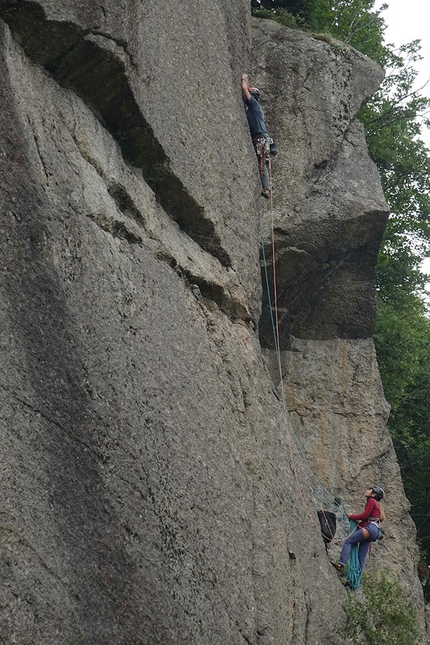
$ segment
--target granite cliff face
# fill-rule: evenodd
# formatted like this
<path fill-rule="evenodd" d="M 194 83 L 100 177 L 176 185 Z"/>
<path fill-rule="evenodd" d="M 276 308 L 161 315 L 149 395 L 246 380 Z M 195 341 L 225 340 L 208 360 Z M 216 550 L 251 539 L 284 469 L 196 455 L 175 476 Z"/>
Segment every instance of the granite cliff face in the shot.
<path fill-rule="evenodd" d="M 180 1 L 0 0 L 1 325 L 0 426 L 2 442 L 0 642 L 24 645 L 179 645 L 224 643 L 342 645 L 335 628 L 343 623 L 344 590 L 328 561 L 322 539 L 303 506 L 313 508 L 306 471 L 287 438 L 283 411 L 276 390 L 259 264 L 259 182 L 239 89 L 240 72 L 251 65 L 268 98 L 267 119 L 282 151 L 274 171 L 276 225 L 283 310 L 282 349 L 291 419 L 317 475 L 348 505 L 361 503 L 361 490 L 374 478 L 388 489 L 389 536 L 370 566 L 395 569 L 420 608 L 423 604 L 415 568 L 414 534 L 393 451 L 384 423 L 387 415 L 370 336 L 373 323 L 372 270 L 387 210 L 355 116 L 360 103 L 376 88 L 380 72 L 370 62 L 348 49 L 337 55 L 329 45 L 267 23 L 255 23 L 253 60 L 250 64 L 251 22 L 247 0 Z M 302 279 L 301 298 L 294 291 Z M 268 210 L 262 216 L 268 233 Z"/>
<path fill-rule="evenodd" d="M 278 303 L 281 319 L 281 346 L 287 347 L 289 334 L 302 338 L 367 338 L 373 334 L 375 320 L 374 272 L 380 241 L 388 214 L 377 171 L 368 154 L 362 126 L 356 119 L 360 107 L 376 90 L 383 77 L 382 70 L 366 57 L 340 43 L 330 45 L 298 31 L 288 31 L 271 21 L 255 21 L 254 26 L 253 57 L 254 79 L 263 92 L 268 120 L 282 152 L 273 165 L 274 201 L 274 223 L 280 286 Z M 262 345 L 270 346 L 272 337 L 266 305 L 263 311 L 261 330 Z"/>

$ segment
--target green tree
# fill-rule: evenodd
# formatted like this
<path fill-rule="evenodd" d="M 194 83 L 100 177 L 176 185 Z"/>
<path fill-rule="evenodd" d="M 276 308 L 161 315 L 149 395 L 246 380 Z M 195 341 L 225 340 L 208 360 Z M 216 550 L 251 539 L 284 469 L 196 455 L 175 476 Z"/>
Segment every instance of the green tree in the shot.
<path fill-rule="evenodd" d="M 427 125 L 426 115 L 429 111 L 430 101 L 413 89 L 417 76 L 413 66 L 420 56 L 419 43 L 415 41 L 395 52 L 387 48 L 387 76 L 380 90 L 363 109 L 360 115 L 366 129 L 369 151 L 379 170 L 384 191 L 391 212 L 378 262 L 378 282 L 377 286 L 378 314 L 375 343 L 385 395 L 392 409 L 388 425 L 396 449 L 406 493 L 412 505 L 411 514 L 416 524 L 419 541 L 423 555 L 422 578 L 426 598 L 430 601 L 430 585 L 428 580 L 426 562 L 430 560 L 430 405 L 430 319 L 425 297 L 425 285 L 429 278 L 420 269 L 422 258 L 430 255 L 430 152 L 419 138 L 422 127 Z"/>
<path fill-rule="evenodd" d="M 390 222 L 385 239 L 387 244 L 397 248 L 401 236 L 409 235 L 410 240 L 409 245 L 412 250 L 415 246 L 420 255 L 428 255 L 430 251 L 430 162 L 429 151 L 419 137 L 422 127 L 430 125 L 425 115 L 430 112 L 430 99 L 420 95 L 420 90 L 414 90 L 417 73 L 413 66 L 420 58 L 420 41 L 414 41 L 395 52 L 389 47 L 384 47 L 380 61 L 387 69 L 387 75 L 379 90 L 366 105 L 359 115 L 366 128 L 366 134 L 369 151 L 379 170 L 385 195 L 391 210 Z M 415 265 L 419 254 L 412 252 L 411 257 Z"/>
<path fill-rule="evenodd" d="M 381 13 L 386 5 L 374 12 L 373 8 L 376 0 L 252 0 L 253 14 L 259 17 L 276 19 L 288 26 L 298 26 L 313 32 L 326 33 L 353 46 L 376 59 L 381 57 L 380 49 L 383 41 L 384 22 Z M 293 17 L 294 24 L 287 24 L 286 19 L 286 13 Z"/>

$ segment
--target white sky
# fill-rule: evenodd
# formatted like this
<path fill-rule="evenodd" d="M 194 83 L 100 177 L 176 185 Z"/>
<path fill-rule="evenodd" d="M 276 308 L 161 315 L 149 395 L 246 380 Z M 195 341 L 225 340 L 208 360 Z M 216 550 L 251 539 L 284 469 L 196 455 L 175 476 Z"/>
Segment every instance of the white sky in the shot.
<path fill-rule="evenodd" d="M 387 26 L 385 33 L 385 43 L 393 43 L 395 47 L 405 44 L 417 39 L 421 39 L 421 53 L 423 60 L 413 64 L 419 73 L 416 86 L 417 89 L 426 83 L 430 77 L 430 0 L 386 0 L 389 8 L 381 13 Z M 430 130 L 423 128 L 421 138 L 430 149 Z M 430 275 L 430 258 L 423 261 L 422 270 Z M 430 97 L 430 83 L 422 90 L 422 94 Z M 375 8 L 379 7 L 384 3 L 380 0 L 376 1 Z"/>

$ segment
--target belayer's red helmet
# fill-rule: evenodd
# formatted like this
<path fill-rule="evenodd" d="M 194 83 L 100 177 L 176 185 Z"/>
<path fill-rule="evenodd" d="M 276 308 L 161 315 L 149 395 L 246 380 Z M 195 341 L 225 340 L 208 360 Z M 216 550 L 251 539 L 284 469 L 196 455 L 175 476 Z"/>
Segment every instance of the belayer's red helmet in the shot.
<path fill-rule="evenodd" d="M 260 90 L 257 88 L 253 87 L 248 89 L 252 97 L 253 96 L 258 102 L 260 99 Z"/>

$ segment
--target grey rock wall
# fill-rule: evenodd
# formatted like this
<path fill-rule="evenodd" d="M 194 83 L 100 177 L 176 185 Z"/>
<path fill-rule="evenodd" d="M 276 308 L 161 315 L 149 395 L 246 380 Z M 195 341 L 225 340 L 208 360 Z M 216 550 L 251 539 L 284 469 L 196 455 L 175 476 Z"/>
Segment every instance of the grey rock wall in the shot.
<path fill-rule="evenodd" d="M 292 428 L 297 436 L 313 471 L 325 486 L 350 513 L 361 513 L 365 504 L 364 491 L 374 484 L 382 485 L 386 494 L 383 505 L 387 518 L 383 526 L 386 538 L 374 545 L 367 567 L 370 574 L 382 569 L 399 578 L 407 596 L 422 615 L 423 602 L 421 585 L 416 574 L 418 559 L 415 527 L 409 515 L 410 505 L 404 494 L 399 468 L 391 439 L 386 428 L 390 409 L 384 398 L 372 339 L 337 339 L 322 341 L 291 338 L 291 350 L 282 353 L 282 369 Z M 279 383 L 276 361 L 272 350 L 264 350 L 274 383 Z M 333 559 L 339 555 L 340 545 L 335 544 L 328 547 Z M 317 494 L 321 492 L 316 485 Z"/>
<path fill-rule="evenodd" d="M 356 51 L 340 43 L 329 44 L 303 32 L 287 30 L 274 21 L 253 21 L 253 83 L 261 89 L 263 104 L 270 132 L 277 142 L 281 154 L 273 161 L 274 221 L 279 289 L 278 296 L 281 347 L 287 348 L 289 336 L 320 339 L 369 337 L 373 332 L 376 313 L 374 299 L 374 272 L 380 241 L 388 214 L 377 171 L 368 154 L 363 129 L 356 117 L 361 106 L 379 86 L 384 74 L 380 67 Z M 268 305 L 265 298 L 260 334 L 262 345 L 273 346 Z M 262 222 L 268 259 L 271 266 L 270 217 L 267 212 Z"/>
<path fill-rule="evenodd" d="M 95 2 L 28 2 L 24 0 L 2 0 L 0 13 L 31 60 L 45 67 L 61 86 L 69 88 L 83 100 L 117 141 L 126 160 L 150 186 L 162 207 L 189 237 L 218 260 L 225 274 L 248 292 L 249 309 L 238 314 L 256 317 L 260 308 L 259 277 L 255 269 L 258 247 L 255 219 L 255 194 L 248 186 L 253 185 L 251 165 L 238 163 L 251 154 L 247 140 L 241 100 L 233 84 L 233 76 L 247 54 L 248 42 L 243 36 L 248 30 L 249 19 L 245 1 L 235 2 L 227 13 L 222 2 L 208 3 L 197 1 L 184 7 L 179 3 Z M 235 69 L 230 65 L 235 52 Z M 232 25 L 238 26 L 233 39 Z"/>
<path fill-rule="evenodd" d="M 343 622 L 344 590 L 329 562 L 316 525 L 308 475 L 286 432 L 286 417 L 262 358 L 256 330 L 261 304 L 258 234 L 259 183 L 240 95 L 239 78 L 249 51 L 250 21 L 246 0 L 206 2 L 78 2 L 0 0 L 0 163 L 1 167 L 0 414 L 2 500 L 0 504 L 0 642 L 24 645 L 173 645 L 243 643 L 255 645 L 342 645 L 335 628 Z M 413 588 L 413 555 L 399 547 Z M 330 482 L 341 488 L 343 478 L 330 475 Z"/>
<path fill-rule="evenodd" d="M 355 118 L 359 109 L 381 81 L 381 71 L 374 63 L 340 43 L 317 40 L 309 34 L 288 30 L 273 22 L 253 20 L 253 83 L 261 89 L 269 133 L 276 139 L 280 152 L 273 164 L 273 212 L 268 207 L 262 215 L 271 303 L 274 299 L 271 230 L 273 225 L 275 245 L 275 266 L 283 384 L 293 431 L 316 478 L 353 514 L 363 511 L 365 489 L 375 484 L 382 485 L 386 493 L 386 539 L 374 546 L 367 566 L 372 575 L 383 569 L 399 579 L 405 594 L 417 610 L 423 633 L 425 628 L 422 589 L 416 573 L 418 558 L 415 527 L 409 515 L 409 503 L 405 496 L 395 453 L 386 425 L 390 409 L 384 397 L 371 335 L 375 325 L 374 272 L 380 240 L 388 212 L 376 170 L 368 155 L 362 127 Z M 274 337 L 266 288 L 260 330 L 263 353 L 273 382 L 281 396 L 279 364 L 273 348 Z M 338 557 L 341 545 L 335 544 L 328 548 L 332 558 Z M 317 501 L 326 495 L 315 482 Z"/>

